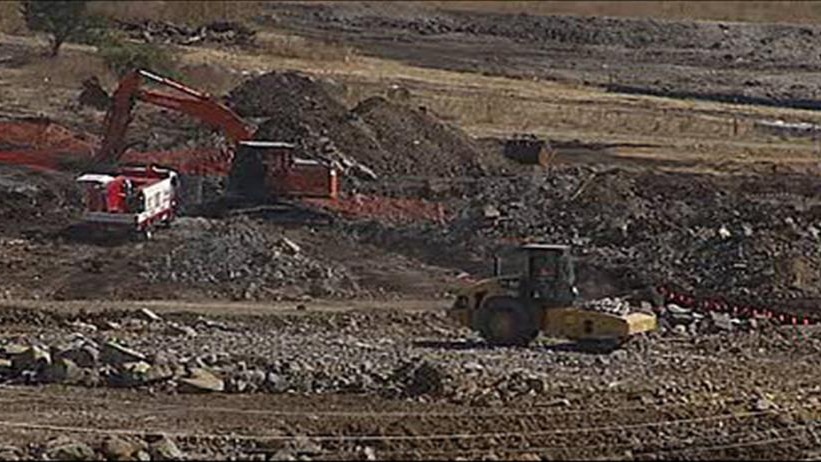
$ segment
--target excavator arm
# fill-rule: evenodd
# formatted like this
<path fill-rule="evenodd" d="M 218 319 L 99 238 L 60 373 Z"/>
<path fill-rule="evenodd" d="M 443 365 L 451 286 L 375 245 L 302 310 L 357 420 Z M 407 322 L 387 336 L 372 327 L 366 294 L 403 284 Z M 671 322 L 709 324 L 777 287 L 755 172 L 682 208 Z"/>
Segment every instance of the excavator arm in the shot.
<path fill-rule="evenodd" d="M 232 143 L 252 139 L 255 128 L 247 123 L 236 113 L 207 94 L 195 90 L 175 81 L 144 70 L 135 70 L 126 75 L 121 81 L 112 98 L 112 103 L 105 120 L 105 133 L 99 150 L 93 159 L 98 163 L 114 163 L 120 159 L 126 148 L 126 132 L 131 121 L 134 104 L 138 100 L 184 113 L 196 118 L 211 128 L 221 130 Z M 164 85 L 183 94 L 179 95 L 140 88 L 145 80 Z"/>

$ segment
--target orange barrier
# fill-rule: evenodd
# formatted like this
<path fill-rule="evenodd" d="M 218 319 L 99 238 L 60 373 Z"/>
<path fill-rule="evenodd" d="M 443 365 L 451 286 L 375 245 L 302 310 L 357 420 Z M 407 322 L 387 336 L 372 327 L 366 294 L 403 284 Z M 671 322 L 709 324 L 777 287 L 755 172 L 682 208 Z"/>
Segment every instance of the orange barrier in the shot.
<path fill-rule="evenodd" d="M 701 312 L 721 312 L 730 313 L 735 317 L 749 318 L 752 317 L 761 317 L 773 321 L 777 321 L 783 325 L 810 325 L 820 323 L 821 319 L 808 316 L 797 317 L 792 315 L 787 315 L 774 309 L 756 308 L 749 306 L 732 304 L 722 299 L 714 297 L 704 298 L 700 300 L 696 298 L 676 291 L 662 285 L 657 287 L 657 291 L 662 295 L 667 303 L 672 303 Z"/>

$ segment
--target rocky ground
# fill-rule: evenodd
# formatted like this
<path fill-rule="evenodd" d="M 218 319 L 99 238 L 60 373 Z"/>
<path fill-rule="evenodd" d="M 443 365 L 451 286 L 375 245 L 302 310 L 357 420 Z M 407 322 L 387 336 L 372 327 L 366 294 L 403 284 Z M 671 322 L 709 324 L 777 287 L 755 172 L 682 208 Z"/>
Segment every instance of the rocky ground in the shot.
<path fill-rule="evenodd" d="M 543 338 L 527 349 L 487 349 L 473 334 L 453 327 L 436 311 L 405 312 L 395 310 L 324 312 L 310 306 L 277 315 L 205 315 L 136 309 L 132 311 L 34 311 L 7 305 L 0 320 L 0 376 L 4 382 L 0 397 L 10 400 L 3 418 L 5 454 L 57 458 L 125 452 L 134 457 L 159 459 L 158 451 L 171 451 L 178 457 L 290 458 L 379 459 L 482 457 L 506 459 L 604 457 L 632 458 L 811 457 L 818 403 L 813 378 L 821 365 L 815 359 L 820 343 L 814 328 L 777 328 L 766 325 L 733 330 L 706 326 L 696 334 L 667 328 L 608 355 L 587 353 Z M 55 394 L 62 396 L 49 407 L 29 407 Z M 79 405 L 89 414 L 78 423 L 74 416 Z"/>
<path fill-rule="evenodd" d="M 341 204 L 323 209 L 328 222 L 288 223 L 272 214 L 243 212 L 207 213 L 224 188 L 224 179 L 209 178 L 200 194 L 192 177 L 185 175 L 184 215 L 148 243 L 95 238 L 77 224 L 82 208 L 70 164 L 63 171 L 0 165 L 0 459 L 73 459 L 168 460 L 214 457 L 238 460 L 459 459 L 817 459 L 820 337 L 817 326 L 770 318 L 771 312 L 740 313 L 709 311 L 660 297 L 658 286 L 817 320 L 821 266 L 817 175 L 757 169 L 681 173 L 682 158 L 662 161 L 651 155 L 656 147 L 602 130 L 579 141 L 572 115 L 565 116 L 561 140 L 507 133 L 475 138 L 400 85 L 344 104 L 345 83 L 294 71 L 248 72 L 224 100 L 259 127 L 258 138 L 297 142 L 300 155 L 331 160 L 345 173 Z M 562 81 L 639 93 L 680 92 L 704 98 L 812 107 L 818 57 L 811 52 L 817 27 L 449 13 L 402 9 L 384 12 L 370 5 L 277 4 L 255 23 L 353 44 L 362 52 L 429 67 Z M 661 328 L 608 353 L 542 337 L 528 348 L 491 348 L 471 332 L 453 325 L 443 314 L 457 286 L 490 273 L 492 255 L 506 256 L 505 271 L 518 271 L 511 247 L 528 239 L 573 245 L 584 307 L 611 312 L 655 311 Z M 198 28 L 153 21 L 120 23 L 130 39 L 245 52 L 256 47 L 254 29 L 217 22 Z M 130 135 L 132 161 L 144 151 L 220 146 L 224 140 L 177 113 L 138 111 Z M 12 132 L 16 119 L 3 127 L 0 159 L 19 159 L 21 150 L 87 154 L 94 139 L 50 126 L 60 141 Z M 714 138 L 732 127 L 726 107 L 709 111 L 637 98 L 602 116 L 603 123 L 617 111 L 654 109 L 671 120 L 681 115 Z M 84 107 L 72 112 L 74 127 L 99 126 L 102 110 Z M 747 150 L 746 136 L 767 147 L 773 139 L 742 129 L 733 141 Z M 465 80 L 432 89 L 444 95 L 475 91 Z M 574 104 L 594 109 L 611 95 L 602 92 Z M 619 156 L 623 146 L 652 152 L 645 158 Z M 318 213 L 323 201 L 307 201 L 305 207 Z M 429 82 L 412 86 L 414 92 L 431 91 Z M 521 96 L 504 104 L 526 104 Z"/>

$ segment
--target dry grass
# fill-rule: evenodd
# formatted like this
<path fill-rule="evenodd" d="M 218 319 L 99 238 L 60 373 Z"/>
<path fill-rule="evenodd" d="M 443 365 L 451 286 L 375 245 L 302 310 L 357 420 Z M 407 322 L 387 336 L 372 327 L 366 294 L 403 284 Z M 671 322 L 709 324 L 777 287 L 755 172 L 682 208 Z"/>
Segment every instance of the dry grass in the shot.
<path fill-rule="evenodd" d="M 261 15 L 265 1 L 154 1 L 150 2 L 138 1 L 99 1 L 90 4 L 89 11 L 112 19 L 129 20 L 153 20 L 198 25 L 217 20 L 225 20 L 247 22 Z M 356 50 L 350 46 L 334 43 L 322 42 L 297 36 L 267 31 L 257 33 L 256 41 L 259 46 L 257 54 L 285 58 L 311 59 L 321 61 L 348 61 L 355 58 Z"/>
<path fill-rule="evenodd" d="M 178 71 L 184 83 L 195 88 L 205 91 L 213 95 L 221 95 L 226 93 L 238 85 L 243 79 L 241 74 L 217 65 L 204 63 L 181 66 Z"/>
<path fill-rule="evenodd" d="M 36 56 L 31 62 L 21 69 L 28 78 L 30 78 L 32 83 L 39 81 L 47 82 L 48 85 L 66 88 L 75 88 L 79 91 L 81 82 L 92 76 L 97 76 L 103 83 L 114 84 L 116 77 L 107 67 L 101 58 L 94 54 L 82 52 L 70 52 L 64 49 L 61 54 L 56 57 Z"/>
<path fill-rule="evenodd" d="M 437 8 L 453 10 L 535 14 L 539 15 L 560 14 L 599 16 L 649 17 L 664 19 L 691 19 L 764 22 L 818 23 L 821 19 L 821 3 L 804 1 L 579 1 L 478 1 L 453 0 L 449 1 L 418 1 L 396 2 L 386 8 L 401 6 L 416 8 Z M 215 20 L 229 20 L 242 21 L 261 15 L 265 1 L 197 1 L 98 1 L 90 3 L 90 10 L 113 18 L 162 20 L 192 24 L 200 24 Z M 0 27 L 4 26 L 0 19 Z"/>
<path fill-rule="evenodd" d="M 0 1 L 0 33 L 13 34 L 20 34 L 26 32 L 26 27 L 20 11 L 20 6 L 19 1 Z"/>
<path fill-rule="evenodd" d="M 805 1 L 571 1 L 429 1 L 425 2 L 411 2 L 422 7 L 443 9 L 508 13 L 525 13 L 541 15 L 560 14 L 600 16 L 650 17 L 664 19 L 690 19 L 763 22 L 817 23 L 821 20 L 821 3 Z"/>
<path fill-rule="evenodd" d="M 297 36 L 272 32 L 259 32 L 255 40 L 258 46 L 257 53 L 273 57 L 305 59 L 320 61 L 336 61 L 349 62 L 356 58 L 356 52 L 353 47 L 346 45 L 309 39 Z"/>
<path fill-rule="evenodd" d="M 264 2 L 258 1 L 204 1 L 198 0 L 194 1 L 99 1 L 91 2 L 88 11 L 114 19 L 129 20 L 146 20 L 167 21 L 195 25 L 199 25 L 218 20 L 243 21 L 260 15 Z"/>

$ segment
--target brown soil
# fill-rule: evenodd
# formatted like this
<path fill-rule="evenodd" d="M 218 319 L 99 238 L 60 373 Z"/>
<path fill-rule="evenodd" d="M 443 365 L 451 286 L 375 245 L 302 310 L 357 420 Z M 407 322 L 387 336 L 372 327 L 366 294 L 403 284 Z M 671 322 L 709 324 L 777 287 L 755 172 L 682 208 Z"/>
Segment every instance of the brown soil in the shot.
<path fill-rule="evenodd" d="M 227 381 L 254 368 L 269 385 L 202 396 L 182 394 L 174 380 L 132 388 L 29 386 L 35 375 L 13 374 L 0 362 L 1 400 L 0 445 L 16 445 L 20 457 L 40 458 L 45 441 L 66 434 L 97 449 L 110 432 L 149 440 L 154 433 L 167 432 L 191 458 L 440 459 L 616 459 L 817 458 L 819 335 L 815 327 L 777 328 L 762 319 L 703 332 L 699 324 L 668 326 L 608 354 L 594 354 L 545 337 L 525 349 L 490 348 L 473 333 L 449 323 L 442 314 L 463 271 L 476 278 L 490 274 L 490 257 L 525 239 L 573 244 L 584 298 L 629 294 L 661 284 L 704 296 L 723 296 L 748 304 L 818 316 L 821 297 L 821 207 L 811 141 L 756 133 L 753 121 L 772 116 L 815 121 L 815 113 L 613 94 L 587 87 L 756 103 L 815 107 L 817 26 L 731 24 L 395 10 L 357 4 L 266 5 L 273 14 L 259 23 L 358 47 L 362 62 L 315 66 L 338 81 L 282 70 L 251 77 L 228 95 L 233 108 L 259 125 L 258 138 L 307 142 L 301 147 L 329 146 L 375 170 L 378 179 L 357 183 L 358 193 L 395 198 L 396 202 L 364 201 L 358 209 L 381 212 L 363 216 L 341 206 L 332 225 L 294 225 L 245 216 L 222 218 L 183 217 L 148 243 L 91 240 L 76 226 L 80 209 L 72 173 L 47 173 L 19 167 L 0 167 L 0 324 L 0 359 L 11 344 L 42 344 L 48 352 L 79 339 L 118 340 L 146 354 L 149 362 L 172 354 L 177 364 L 218 366 Z M 5 112 L 60 114 L 69 126 L 98 134 L 103 112 L 76 105 L 86 67 L 70 88 L 38 80 L 62 75 L 66 59 L 27 68 L 32 48 L 22 38 L 0 65 Z M 196 123 L 177 114 L 148 110 L 138 113 L 131 136 L 141 151 L 214 145 Z M 517 164 L 504 156 L 507 138 L 534 123 L 551 125 L 539 135 L 556 150 L 548 167 Z M 252 68 L 291 67 L 288 62 L 201 47 L 184 54 Z M 393 211 L 424 202 L 412 221 L 386 219 Z M 573 85 L 482 77 L 478 73 L 569 82 Z M 154 308 L 165 320 L 148 322 L 139 308 Z M 92 51 L 67 47 L 65 57 L 87 58 Z M 450 122 L 469 119 L 475 140 Z M 61 137 L 72 148 L 89 147 L 85 139 Z M 373 56 L 393 58 L 428 69 L 378 61 Z M 26 135 L 1 151 L 29 146 Z M 54 155 L 54 144 L 33 146 Z M 445 73 L 436 69 L 467 70 L 476 74 Z M 407 80 L 405 94 L 391 84 Z M 273 385 L 289 379 L 288 390 Z"/>

